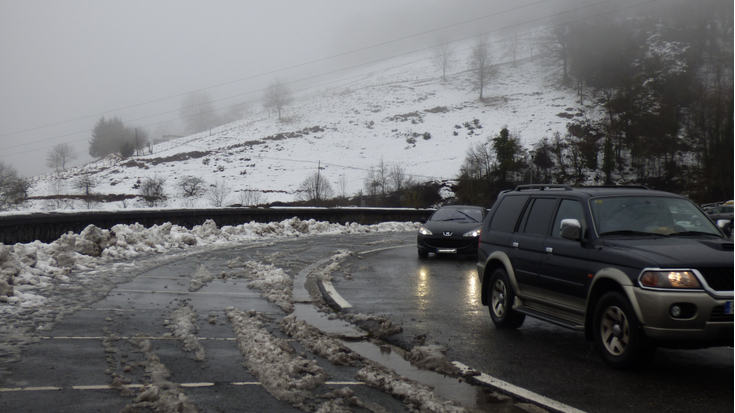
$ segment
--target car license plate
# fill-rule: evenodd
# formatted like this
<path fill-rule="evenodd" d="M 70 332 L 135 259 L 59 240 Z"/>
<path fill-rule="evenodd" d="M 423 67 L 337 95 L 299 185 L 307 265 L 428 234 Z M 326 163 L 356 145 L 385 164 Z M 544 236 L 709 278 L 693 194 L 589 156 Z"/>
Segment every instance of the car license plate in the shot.
<path fill-rule="evenodd" d="M 457 253 L 457 249 L 437 249 L 437 253 Z"/>
<path fill-rule="evenodd" d="M 733 301 L 727 301 L 725 304 L 725 306 L 724 313 L 728 315 L 733 314 Z"/>

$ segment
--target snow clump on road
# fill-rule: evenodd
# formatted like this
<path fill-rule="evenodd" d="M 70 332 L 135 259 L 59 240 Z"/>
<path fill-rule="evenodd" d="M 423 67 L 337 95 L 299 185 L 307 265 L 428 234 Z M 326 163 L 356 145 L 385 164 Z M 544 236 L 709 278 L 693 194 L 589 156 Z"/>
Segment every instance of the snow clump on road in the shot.
<path fill-rule="evenodd" d="M 173 335 L 184 343 L 184 351 L 195 351 L 194 361 L 204 361 L 206 357 L 206 352 L 196 336 L 199 330 L 197 323 L 197 315 L 193 308 L 187 304 L 176 310 L 171 315 L 167 327 L 172 330 Z"/>
<path fill-rule="evenodd" d="M 279 326 L 282 331 L 300 342 L 300 344 L 312 352 L 327 359 L 332 363 L 337 365 L 354 366 L 359 365 L 364 358 L 344 345 L 337 339 L 327 336 L 318 329 L 301 320 L 296 320 L 296 315 L 289 315 L 281 320 Z"/>
<path fill-rule="evenodd" d="M 244 364 L 247 370 L 258 379 L 266 390 L 279 400 L 285 401 L 297 406 L 307 400 L 312 395 L 309 391 L 326 382 L 328 375 L 314 360 L 308 360 L 298 355 L 292 346 L 284 340 L 274 336 L 265 329 L 263 323 L 264 319 L 254 311 L 243 312 L 230 306 L 225 310 L 228 320 L 232 323 L 239 349 L 245 360 Z"/>
<path fill-rule="evenodd" d="M 457 405 L 457 402 L 446 400 L 434 394 L 431 388 L 416 381 L 400 376 L 394 371 L 374 363 L 370 363 L 356 374 L 357 379 L 362 381 L 369 386 L 377 388 L 402 400 L 404 403 L 415 407 L 415 411 L 437 413 L 465 413 L 469 410 Z"/>
<path fill-rule="evenodd" d="M 265 264 L 255 261 L 248 261 L 243 264 L 246 269 L 243 275 L 253 281 L 248 284 L 248 288 L 261 290 L 261 296 L 274 303 L 287 313 L 291 313 L 294 309 L 293 298 L 292 299 L 293 280 L 285 271 L 272 264 Z M 236 264 L 235 260 L 231 260 L 228 264 L 228 266 Z"/>
<path fill-rule="evenodd" d="M 47 298 L 59 284 L 69 284 L 71 278 L 80 272 L 92 270 L 102 264 L 118 260 L 129 260 L 145 254 L 158 254 L 195 247 L 202 248 L 228 247 L 270 239 L 288 238 L 328 234 L 355 234 L 379 232 L 396 232 L 413 231 L 417 229 L 417 223 L 386 222 L 374 225 L 362 225 L 355 223 L 344 225 L 312 220 L 305 221 L 293 218 L 281 222 L 245 224 L 218 228 L 212 219 L 190 229 L 168 223 L 147 228 L 139 224 L 129 225 L 116 225 L 109 230 L 101 229 L 91 225 L 78 234 L 68 233 L 51 243 L 34 242 L 25 244 L 5 245 L 0 243 L 0 314 L 17 311 L 21 308 L 36 308 L 45 305 Z"/>

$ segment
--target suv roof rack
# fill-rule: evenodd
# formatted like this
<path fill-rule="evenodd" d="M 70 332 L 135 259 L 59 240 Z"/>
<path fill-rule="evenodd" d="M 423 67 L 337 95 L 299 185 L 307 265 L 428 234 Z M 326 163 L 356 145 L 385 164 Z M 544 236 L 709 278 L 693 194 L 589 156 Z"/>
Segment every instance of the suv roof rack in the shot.
<path fill-rule="evenodd" d="M 585 186 L 581 188 L 595 188 L 616 189 L 639 189 L 652 190 L 646 186 L 642 185 L 618 185 L 612 184 L 610 185 L 599 185 Z"/>
<path fill-rule="evenodd" d="M 532 190 L 540 190 L 542 191 L 550 189 L 563 190 L 570 191 L 574 189 L 566 184 L 529 184 L 527 185 L 518 185 L 515 189 L 515 191 Z"/>

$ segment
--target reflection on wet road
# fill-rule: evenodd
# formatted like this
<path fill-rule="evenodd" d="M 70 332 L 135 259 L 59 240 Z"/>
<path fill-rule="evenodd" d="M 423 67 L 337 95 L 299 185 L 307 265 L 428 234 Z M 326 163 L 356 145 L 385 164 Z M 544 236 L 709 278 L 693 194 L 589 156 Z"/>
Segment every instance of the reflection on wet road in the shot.
<path fill-rule="evenodd" d="M 385 315 L 403 328 L 403 332 L 386 340 L 406 348 L 420 344 L 439 344 L 449 349 L 448 357 L 513 384 L 585 411 L 603 413 L 625 411 L 647 412 L 674 411 L 733 411 L 733 348 L 716 348 L 700 350 L 677 350 L 659 349 L 650 368 L 637 372 L 620 372 L 607 367 L 592 344 L 586 341 L 583 334 L 529 318 L 518 331 L 495 330 L 486 308 L 480 304 L 480 284 L 477 276 L 475 259 L 449 256 L 432 256 L 428 259 L 417 258 L 414 236 L 406 235 L 406 246 L 363 254 L 344 262 L 342 266 L 349 279 L 340 278 L 335 272 L 334 288 L 354 307 L 346 312 Z"/>

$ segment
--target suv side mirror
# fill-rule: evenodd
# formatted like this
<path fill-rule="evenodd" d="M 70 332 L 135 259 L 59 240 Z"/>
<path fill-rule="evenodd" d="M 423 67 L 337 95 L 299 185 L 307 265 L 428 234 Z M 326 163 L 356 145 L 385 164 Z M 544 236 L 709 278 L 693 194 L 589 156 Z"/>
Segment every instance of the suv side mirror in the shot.
<path fill-rule="evenodd" d="M 560 234 L 562 238 L 577 241 L 581 239 L 582 231 L 580 222 L 576 219 L 562 219 L 560 226 Z"/>
<path fill-rule="evenodd" d="M 730 220 L 724 219 L 721 219 L 717 220 L 717 226 L 724 232 L 727 237 L 731 237 L 732 235 L 733 224 Z"/>

